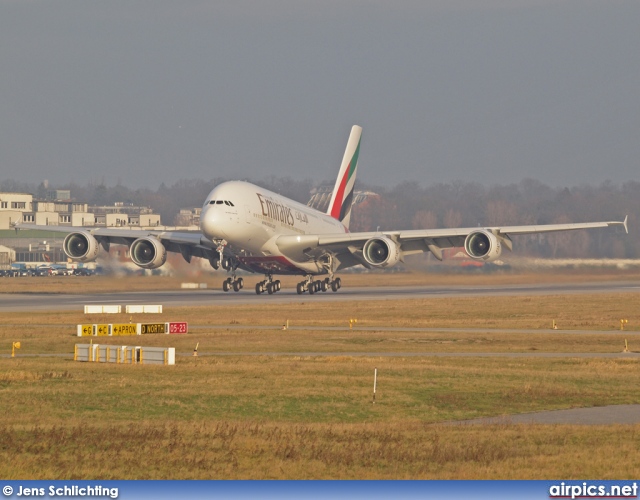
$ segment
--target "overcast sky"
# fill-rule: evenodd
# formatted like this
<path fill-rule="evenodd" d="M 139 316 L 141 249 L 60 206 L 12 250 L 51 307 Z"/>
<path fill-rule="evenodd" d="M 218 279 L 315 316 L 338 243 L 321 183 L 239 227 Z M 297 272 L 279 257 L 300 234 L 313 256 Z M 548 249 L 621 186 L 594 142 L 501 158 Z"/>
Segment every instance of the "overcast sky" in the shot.
<path fill-rule="evenodd" d="M 225 177 L 259 179 L 269 175 L 326 180 L 335 178 L 351 124 L 364 127 L 358 178 L 376 186 L 414 180 L 423 185 L 459 180 L 506 184 L 530 177 L 555 186 L 640 180 L 640 1 L 596 0 L 210 0 L 0 0 L 0 179 L 57 183 L 99 181 L 154 188 L 183 179 Z"/>

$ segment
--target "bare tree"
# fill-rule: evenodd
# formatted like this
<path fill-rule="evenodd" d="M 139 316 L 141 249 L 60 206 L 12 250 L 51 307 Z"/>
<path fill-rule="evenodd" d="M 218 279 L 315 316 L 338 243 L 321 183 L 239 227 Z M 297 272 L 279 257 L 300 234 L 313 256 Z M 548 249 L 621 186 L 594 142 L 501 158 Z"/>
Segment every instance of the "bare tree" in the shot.
<path fill-rule="evenodd" d="M 432 211 L 419 210 L 412 218 L 412 227 L 415 229 L 432 229 L 438 227 L 438 219 L 435 213 Z"/>

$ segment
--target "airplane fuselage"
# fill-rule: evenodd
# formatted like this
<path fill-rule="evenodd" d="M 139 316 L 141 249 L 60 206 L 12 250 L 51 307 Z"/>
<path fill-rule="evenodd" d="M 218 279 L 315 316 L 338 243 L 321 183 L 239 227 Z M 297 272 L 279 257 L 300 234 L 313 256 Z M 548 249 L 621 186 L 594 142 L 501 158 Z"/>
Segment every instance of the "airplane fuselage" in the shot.
<path fill-rule="evenodd" d="M 255 272 L 282 274 L 322 274 L 326 272 L 321 264 L 312 260 L 297 262 L 283 256 L 275 243 L 278 237 L 286 235 L 331 234 L 348 232 L 347 228 L 339 221 L 312 208 L 273 192 L 247 182 L 237 181 L 229 181 L 221 184 L 212 190 L 207 197 L 202 209 L 200 226 L 204 235 L 213 241 L 223 241 L 233 248 L 242 267 Z"/>

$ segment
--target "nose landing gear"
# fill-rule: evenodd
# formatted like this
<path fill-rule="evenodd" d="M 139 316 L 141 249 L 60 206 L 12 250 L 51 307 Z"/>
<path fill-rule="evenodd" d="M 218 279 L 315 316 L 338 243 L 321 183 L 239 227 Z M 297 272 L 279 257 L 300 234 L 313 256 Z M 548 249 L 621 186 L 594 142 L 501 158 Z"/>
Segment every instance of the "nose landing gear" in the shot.
<path fill-rule="evenodd" d="M 235 258 L 226 256 L 224 254 L 224 247 L 225 243 L 223 242 L 217 248 L 219 255 L 217 259 L 211 261 L 212 266 L 216 270 L 219 266 L 228 271 L 231 271 L 232 275 L 223 281 L 222 288 L 224 292 L 229 292 L 232 288 L 236 293 L 244 287 L 243 277 L 236 278 L 236 270 L 239 263 Z M 217 264 L 217 266 L 213 264 Z"/>

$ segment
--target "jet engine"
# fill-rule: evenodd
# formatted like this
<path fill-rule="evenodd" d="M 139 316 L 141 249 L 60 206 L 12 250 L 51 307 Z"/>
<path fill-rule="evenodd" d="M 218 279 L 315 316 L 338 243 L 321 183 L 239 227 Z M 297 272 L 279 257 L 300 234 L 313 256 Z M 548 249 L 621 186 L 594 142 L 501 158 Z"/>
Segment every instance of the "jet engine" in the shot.
<path fill-rule="evenodd" d="M 490 262 L 496 259 L 501 255 L 502 247 L 500 240 L 492 233 L 485 230 L 478 230 L 471 233 L 466 237 L 464 247 L 467 254 L 473 259 Z"/>
<path fill-rule="evenodd" d="M 155 269 L 161 266 L 166 262 L 167 254 L 166 248 L 164 246 L 159 240 L 153 237 L 138 238 L 131 244 L 130 251 L 131 260 L 140 267 L 146 269 Z"/>
<path fill-rule="evenodd" d="M 69 258 L 75 261 L 86 262 L 94 261 L 98 255 L 99 245 L 96 239 L 87 231 L 79 231 L 77 232 L 69 233 L 65 238 L 63 244 L 63 251 Z"/>
<path fill-rule="evenodd" d="M 395 265 L 400 259 L 400 251 L 399 247 L 394 241 L 389 238 L 382 236 L 383 237 L 371 238 L 363 245 L 363 256 L 366 262 L 371 266 L 384 268 Z"/>

